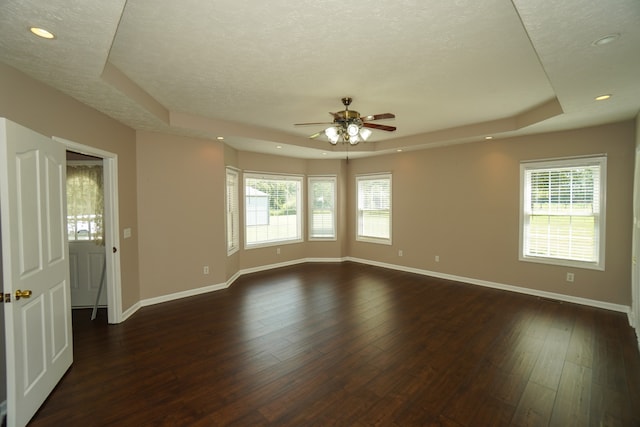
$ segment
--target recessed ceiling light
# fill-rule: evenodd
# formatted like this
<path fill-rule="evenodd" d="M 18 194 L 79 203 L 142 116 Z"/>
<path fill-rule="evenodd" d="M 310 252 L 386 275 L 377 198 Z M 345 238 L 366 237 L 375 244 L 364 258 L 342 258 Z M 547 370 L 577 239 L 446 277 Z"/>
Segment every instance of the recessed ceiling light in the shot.
<path fill-rule="evenodd" d="M 326 156 L 328 154 L 326 152 L 322 152 L 321 154 Z"/>
<path fill-rule="evenodd" d="M 493 138 L 493 136 L 485 136 L 485 138 L 483 139 L 488 140 L 492 140 Z"/>
<path fill-rule="evenodd" d="M 54 39 L 55 35 L 49 31 L 43 28 L 39 27 L 30 27 L 29 30 L 35 35 L 42 38 L 47 39 Z"/>
<path fill-rule="evenodd" d="M 395 150 L 398 152 L 402 152 L 404 150 L 400 149 Z"/>
<path fill-rule="evenodd" d="M 220 140 L 224 140 L 224 137 L 222 136 L 217 136 L 217 138 L 215 139 Z"/>
<path fill-rule="evenodd" d="M 594 99 L 597 101 L 601 101 L 610 99 L 612 95 L 610 94 L 605 94 L 598 96 Z"/>
<path fill-rule="evenodd" d="M 606 35 L 592 42 L 593 47 L 594 46 L 602 46 L 613 42 L 620 38 L 621 35 L 619 33 L 616 33 L 612 34 Z"/>
<path fill-rule="evenodd" d="M 283 147 L 279 145 L 276 146 L 277 149 L 281 149 Z"/>

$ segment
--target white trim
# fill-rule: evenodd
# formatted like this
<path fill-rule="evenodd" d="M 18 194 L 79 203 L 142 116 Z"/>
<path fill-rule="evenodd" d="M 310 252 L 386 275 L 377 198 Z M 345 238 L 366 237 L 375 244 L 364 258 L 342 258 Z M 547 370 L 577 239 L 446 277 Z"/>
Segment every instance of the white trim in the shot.
<path fill-rule="evenodd" d="M 622 305 L 567 295 L 543 291 L 512 285 L 505 284 L 449 274 L 426 270 L 419 269 L 357 258 L 348 257 L 349 262 L 350 261 L 407 272 L 448 280 L 513 292 L 561 301 L 594 307 L 629 314 L 630 310 L 629 306 Z"/>
<path fill-rule="evenodd" d="M 244 275 L 284 267 L 307 263 L 338 263 L 346 261 L 346 258 L 306 258 L 279 263 L 266 265 L 240 270 L 224 283 L 222 283 L 170 294 L 152 298 L 144 299 L 127 310 L 123 315 L 125 319 L 131 316 L 139 309 L 143 307 L 181 299 L 184 298 L 221 290 L 229 288 L 237 279 Z"/>
<path fill-rule="evenodd" d="M 605 271 L 606 225 L 607 156 L 586 155 L 586 156 L 554 159 L 520 161 L 520 194 L 519 217 L 519 261 L 529 262 L 563 266 L 571 268 L 581 268 Z M 529 247 L 524 234 L 528 229 L 527 219 L 530 215 L 530 190 L 526 179 L 528 171 L 551 169 L 575 168 L 582 166 L 597 166 L 599 170 L 599 210 L 596 221 L 597 229 L 597 237 L 595 261 L 583 261 L 542 255 L 538 256 L 525 254 L 525 247 Z"/>
<path fill-rule="evenodd" d="M 203 294 L 229 288 L 237 279 L 244 275 L 284 267 L 307 263 L 339 263 L 348 261 L 385 268 L 468 284 L 475 285 L 533 296 L 593 307 L 627 314 L 631 323 L 632 315 L 629 306 L 622 305 L 567 295 L 531 289 L 522 287 L 449 274 L 363 259 L 351 257 L 344 257 L 340 258 L 304 258 L 278 263 L 249 268 L 240 270 L 224 283 L 217 284 L 142 300 L 127 310 L 123 315 L 124 319 L 129 317 L 142 307 L 148 306 Z"/>
<path fill-rule="evenodd" d="M 122 323 L 138 311 L 142 306 L 141 302 L 139 301 L 122 313 L 121 320 Z"/>
<path fill-rule="evenodd" d="M 265 271 L 273 269 L 301 264 L 306 262 L 306 259 L 299 259 L 295 260 L 287 261 L 284 262 L 266 265 L 239 270 L 239 277 L 243 275 L 258 272 Z"/>
<path fill-rule="evenodd" d="M 366 173 L 355 175 L 355 182 L 356 196 L 355 205 L 355 240 L 361 242 L 379 244 L 392 245 L 393 221 L 393 181 L 391 172 L 385 173 Z M 389 182 L 389 238 L 368 236 L 360 234 L 361 232 L 361 224 L 362 218 L 360 214 L 360 208 L 359 204 L 360 196 L 360 189 L 359 185 L 360 181 L 380 180 L 388 178 Z"/>
<path fill-rule="evenodd" d="M 58 137 L 52 136 L 53 140 L 63 143 L 66 149 L 95 157 L 103 158 L 104 186 L 104 202 L 105 228 L 106 268 L 107 302 L 108 322 L 112 324 L 122 323 L 127 317 L 123 317 L 122 308 L 120 251 L 113 253 L 109 248 L 120 248 L 119 235 L 119 217 L 118 174 L 118 155 L 113 153 Z"/>
<path fill-rule="evenodd" d="M 231 256 L 240 250 L 240 200 L 240 174 L 238 170 L 230 167 L 226 167 L 225 172 L 225 238 L 227 249 L 227 256 Z M 235 194 L 230 195 L 235 197 L 235 211 L 230 211 L 229 206 L 229 177 L 231 174 L 235 180 Z M 230 248 L 229 235 L 229 231 L 230 225 L 229 221 L 230 217 L 230 213 L 235 221 L 231 226 L 235 223 L 235 229 L 231 230 L 231 235 L 236 238 L 231 242 L 232 246 Z"/>
<path fill-rule="evenodd" d="M 337 190 L 337 175 L 311 175 L 307 177 L 307 225 L 308 223 L 307 237 L 309 241 L 337 241 L 337 237 L 338 233 L 337 226 L 338 197 Z M 313 215 L 314 211 L 313 206 L 314 202 L 312 188 L 314 182 L 317 181 L 332 182 L 333 186 L 332 214 L 333 224 L 333 235 L 329 237 L 318 237 L 312 236 L 313 220 Z"/>
<path fill-rule="evenodd" d="M 228 288 L 229 286 L 226 282 L 221 284 L 216 284 L 194 289 L 187 290 L 152 298 L 144 299 L 140 301 L 140 306 L 143 307 L 171 301 L 193 296 L 195 296 Z"/>
<path fill-rule="evenodd" d="M 632 269 L 631 279 L 632 301 L 632 307 L 630 317 L 630 323 L 635 330 L 639 351 L 640 349 L 640 266 L 638 262 L 640 249 L 640 147 L 636 147 L 635 156 L 634 181 L 633 190 L 633 211 L 631 269 Z M 640 130 L 635 130 L 640 137 Z"/>
<path fill-rule="evenodd" d="M 305 201 L 304 175 L 290 175 L 263 173 L 257 173 L 244 171 L 242 175 L 242 189 L 239 197 L 242 197 L 243 232 L 244 238 L 243 244 L 243 249 L 248 250 L 266 247 L 300 243 L 304 242 L 305 210 L 304 199 Z M 285 181 L 298 183 L 299 189 L 296 202 L 296 220 L 297 236 L 290 238 L 281 238 L 274 240 L 263 241 L 252 243 L 248 243 L 247 222 L 247 196 L 246 192 L 247 186 L 247 180 L 259 180 Z"/>

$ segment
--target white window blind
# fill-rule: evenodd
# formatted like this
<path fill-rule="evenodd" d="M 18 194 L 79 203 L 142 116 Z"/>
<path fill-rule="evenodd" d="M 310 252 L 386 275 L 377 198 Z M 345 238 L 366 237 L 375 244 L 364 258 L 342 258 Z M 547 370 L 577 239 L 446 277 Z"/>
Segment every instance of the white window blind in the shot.
<path fill-rule="evenodd" d="M 600 269 L 604 268 L 604 187 L 606 157 L 562 160 L 544 162 L 526 163 L 521 165 L 523 199 L 522 216 L 522 246 L 521 259 L 548 262 L 571 266 Z"/>
<path fill-rule="evenodd" d="M 302 242 L 302 176 L 281 176 L 266 174 L 245 174 L 245 244 L 246 248 L 284 243 Z"/>
<path fill-rule="evenodd" d="M 226 222 L 227 244 L 227 252 L 229 256 L 239 250 L 239 180 L 237 171 L 228 168 L 226 171 Z"/>
<path fill-rule="evenodd" d="M 357 231 L 356 240 L 390 244 L 391 242 L 391 205 L 392 201 L 391 182 L 391 174 L 381 174 L 379 175 L 363 175 L 356 177 L 357 199 Z"/>
<path fill-rule="evenodd" d="M 335 211 L 336 191 L 336 177 L 309 177 L 308 181 L 309 195 L 309 238 L 312 240 L 336 240 L 336 215 Z"/>

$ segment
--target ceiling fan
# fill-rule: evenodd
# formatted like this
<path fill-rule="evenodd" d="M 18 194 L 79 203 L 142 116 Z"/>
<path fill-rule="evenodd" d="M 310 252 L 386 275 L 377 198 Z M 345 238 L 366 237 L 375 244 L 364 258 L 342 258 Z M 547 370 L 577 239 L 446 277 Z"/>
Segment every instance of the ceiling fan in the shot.
<path fill-rule="evenodd" d="M 326 135 L 330 143 L 335 145 L 340 141 L 351 145 L 355 145 L 362 141 L 366 141 L 372 133 L 371 129 L 387 131 L 395 131 L 397 127 L 374 123 L 370 123 L 375 120 L 392 119 L 396 116 L 391 113 L 386 113 L 373 115 L 361 116 L 359 112 L 352 110 L 348 110 L 353 98 L 345 97 L 341 99 L 345 109 L 335 113 L 328 113 L 333 116 L 333 122 L 303 123 L 294 124 L 296 126 L 319 125 L 329 124 L 330 126 L 321 131 L 309 136 L 312 140 L 323 134 Z"/>

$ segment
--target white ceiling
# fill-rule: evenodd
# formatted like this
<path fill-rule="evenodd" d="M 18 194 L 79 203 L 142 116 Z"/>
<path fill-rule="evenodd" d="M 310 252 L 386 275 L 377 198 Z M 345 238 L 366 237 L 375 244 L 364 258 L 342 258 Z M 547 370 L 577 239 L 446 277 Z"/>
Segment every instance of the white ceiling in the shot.
<path fill-rule="evenodd" d="M 397 119 L 379 122 L 398 127 L 396 132 L 375 131 L 369 141 L 348 149 L 352 157 L 481 140 L 486 136 L 502 137 L 602 124 L 633 118 L 640 109 L 640 0 L 581 0 L 545 1 L 513 0 L 399 1 L 273 0 L 267 1 L 203 0 L 3 0 L 0 4 L 0 60 L 134 128 L 214 139 L 219 136 L 236 149 L 307 158 L 344 157 L 346 146 L 306 138 L 323 126 L 295 127 L 294 123 L 332 121 L 328 112 L 342 110 L 341 97 L 353 96 L 351 108 L 365 115 L 393 112 Z M 57 34 L 51 42 L 34 37 L 27 29 L 36 24 Z M 616 42 L 596 47 L 591 42 L 614 32 L 621 35 Z M 596 102 L 593 97 L 606 93 L 614 95 L 609 101 Z"/>

